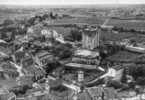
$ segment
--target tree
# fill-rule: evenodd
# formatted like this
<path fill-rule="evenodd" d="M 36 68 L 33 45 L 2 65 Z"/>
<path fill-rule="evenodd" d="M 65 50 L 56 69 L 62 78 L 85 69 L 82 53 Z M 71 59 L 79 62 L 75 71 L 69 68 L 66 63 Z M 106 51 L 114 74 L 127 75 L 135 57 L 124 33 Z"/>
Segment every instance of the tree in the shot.
<path fill-rule="evenodd" d="M 130 32 L 136 32 L 136 30 L 134 29 L 130 29 Z"/>
<path fill-rule="evenodd" d="M 26 93 L 28 89 L 32 89 L 33 88 L 27 85 L 21 85 L 23 86 L 19 86 L 13 87 L 14 88 L 10 89 L 10 92 L 12 92 L 16 94 L 16 95 L 25 94 Z"/>
<path fill-rule="evenodd" d="M 82 39 L 82 35 L 80 31 L 76 29 L 72 29 L 74 30 L 71 30 L 69 35 L 65 37 L 66 40 L 75 41 L 80 41 Z"/>
<path fill-rule="evenodd" d="M 50 18 L 52 19 L 56 19 L 56 17 L 53 12 L 50 12 Z"/>
<path fill-rule="evenodd" d="M 3 25 L 9 25 L 14 24 L 13 20 L 9 19 L 5 19 L 7 20 L 4 20 Z"/>
<path fill-rule="evenodd" d="M 51 88 L 50 89 L 54 91 L 57 91 L 62 92 L 68 89 L 62 85 L 62 80 L 58 79 L 54 81 L 51 81 L 49 85 L 50 85 Z"/>
<path fill-rule="evenodd" d="M 133 76 L 134 79 L 137 80 L 138 80 L 139 77 L 145 77 L 145 72 L 144 74 L 145 70 L 145 69 L 143 65 L 139 65 L 135 64 L 136 65 L 128 66 L 129 68 L 129 73 L 132 77 Z M 140 79 L 139 78 L 139 80 L 140 80 Z"/>
<path fill-rule="evenodd" d="M 59 62 L 57 61 L 52 61 L 54 62 L 49 62 L 44 68 L 47 74 L 51 72 L 59 66 L 61 66 Z"/>
<path fill-rule="evenodd" d="M 47 19 L 48 17 L 49 19 L 49 15 L 48 14 L 44 14 L 42 17 L 43 20 Z"/>
<path fill-rule="evenodd" d="M 68 57 L 72 56 L 73 53 L 71 48 L 67 45 L 63 44 L 60 44 L 56 45 L 53 49 L 53 51 L 52 51 L 54 55 L 55 55 L 61 59 L 70 58 Z"/>
<path fill-rule="evenodd" d="M 138 77 L 136 80 L 136 84 L 141 85 L 145 85 L 145 77 Z"/>
<path fill-rule="evenodd" d="M 29 19 L 27 25 L 28 26 L 34 25 L 35 19 L 35 17 L 33 17 Z"/>
<path fill-rule="evenodd" d="M 115 26 L 114 25 L 113 30 L 117 31 L 119 29 L 117 28 L 119 27 Z"/>

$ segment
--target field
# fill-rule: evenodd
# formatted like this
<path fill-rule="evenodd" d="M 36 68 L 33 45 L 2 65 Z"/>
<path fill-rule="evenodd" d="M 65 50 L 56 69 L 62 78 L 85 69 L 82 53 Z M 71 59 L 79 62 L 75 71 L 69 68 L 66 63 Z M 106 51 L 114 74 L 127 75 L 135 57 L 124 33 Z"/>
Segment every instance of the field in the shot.
<path fill-rule="evenodd" d="M 111 61 L 122 62 L 130 62 L 134 60 L 134 59 L 140 55 L 141 54 L 135 53 L 134 53 L 126 51 L 120 51 L 115 54 L 107 58 L 107 59 Z"/>
<path fill-rule="evenodd" d="M 61 24 L 76 24 L 74 23 L 83 24 L 102 24 L 103 23 L 105 19 L 104 18 L 90 17 L 78 17 L 74 18 L 71 18 L 67 19 L 69 18 L 60 19 L 53 22 L 55 23 L 58 24 L 56 23 Z"/>
<path fill-rule="evenodd" d="M 3 20 L 8 19 L 18 19 L 29 18 L 29 17 L 34 15 L 36 12 L 34 9 L 30 9 L 26 8 L 24 10 L 22 6 L 20 9 L 13 7 L 14 8 L 10 8 L 3 6 L 0 5 L 0 23 L 4 22 L 3 21 Z"/>
<path fill-rule="evenodd" d="M 105 41 L 103 40 L 108 41 L 119 41 L 124 39 L 128 39 L 136 41 L 138 43 L 144 43 L 145 41 L 145 35 L 136 33 L 126 32 L 121 32 L 116 34 L 116 33 L 104 31 L 101 31 L 101 32 L 100 36 L 101 40 Z"/>
<path fill-rule="evenodd" d="M 114 25 L 112 26 L 122 27 L 126 29 L 133 29 L 142 31 L 143 30 L 144 32 L 145 28 L 145 20 L 124 20 L 114 19 L 110 19 L 108 23 L 108 25 Z"/>
<path fill-rule="evenodd" d="M 111 32 L 105 31 L 101 31 L 101 32 L 100 36 L 101 40 L 106 41 L 117 41 L 127 38 L 136 37 L 136 34 L 135 34 L 128 32 L 123 32 L 117 33 L 117 34 L 110 31 Z"/>

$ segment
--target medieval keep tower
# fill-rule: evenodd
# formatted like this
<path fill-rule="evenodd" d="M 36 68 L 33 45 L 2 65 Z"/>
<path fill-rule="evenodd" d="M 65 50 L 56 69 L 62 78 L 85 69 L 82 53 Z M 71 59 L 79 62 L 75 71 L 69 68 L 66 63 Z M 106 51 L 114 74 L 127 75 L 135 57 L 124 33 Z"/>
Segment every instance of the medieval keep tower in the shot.
<path fill-rule="evenodd" d="M 100 28 L 85 28 L 87 29 L 83 29 L 82 34 L 82 48 L 87 49 L 93 50 L 94 49 L 99 46 L 99 42 Z"/>

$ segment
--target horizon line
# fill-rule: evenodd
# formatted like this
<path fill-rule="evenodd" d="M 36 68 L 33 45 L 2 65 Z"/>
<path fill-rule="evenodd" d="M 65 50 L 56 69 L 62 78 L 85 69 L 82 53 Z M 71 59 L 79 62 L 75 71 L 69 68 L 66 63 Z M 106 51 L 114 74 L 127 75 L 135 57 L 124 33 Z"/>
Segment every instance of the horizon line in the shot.
<path fill-rule="evenodd" d="M 60 4 L 56 3 L 58 4 L 12 4 L 4 3 L 0 3 L 0 5 L 6 6 L 10 6 L 8 5 L 13 6 L 80 6 L 78 5 L 82 6 L 85 5 L 83 6 L 88 5 L 145 5 L 145 2 L 141 3 L 74 3 Z"/>

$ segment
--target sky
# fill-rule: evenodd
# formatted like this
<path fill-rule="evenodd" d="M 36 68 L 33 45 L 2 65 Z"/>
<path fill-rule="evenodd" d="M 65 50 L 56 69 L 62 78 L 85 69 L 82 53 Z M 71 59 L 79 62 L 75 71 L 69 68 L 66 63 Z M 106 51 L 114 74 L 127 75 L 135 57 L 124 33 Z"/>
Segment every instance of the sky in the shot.
<path fill-rule="evenodd" d="M 80 4 L 78 5 L 83 4 L 81 5 L 86 4 L 84 5 L 89 4 L 145 4 L 145 0 L 0 0 L 0 4 L 16 5 L 69 5 L 73 4 L 75 5 Z"/>

